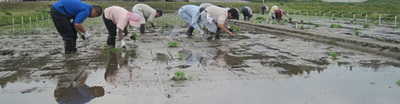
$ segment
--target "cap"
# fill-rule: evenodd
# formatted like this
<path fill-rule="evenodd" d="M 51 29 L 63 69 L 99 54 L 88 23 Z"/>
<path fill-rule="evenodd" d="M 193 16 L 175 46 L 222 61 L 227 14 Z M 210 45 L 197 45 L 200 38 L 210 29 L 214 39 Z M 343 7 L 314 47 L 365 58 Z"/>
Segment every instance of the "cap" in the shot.
<path fill-rule="evenodd" d="M 232 8 L 234 9 L 230 8 L 232 9 L 228 10 L 230 12 L 234 19 L 240 20 L 239 19 L 239 12 L 237 8 Z"/>
<path fill-rule="evenodd" d="M 136 13 L 128 12 L 127 14 L 128 20 L 130 25 L 136 27 L 140 27 L 141 20 L 141 16 L 140 15 Z"/>

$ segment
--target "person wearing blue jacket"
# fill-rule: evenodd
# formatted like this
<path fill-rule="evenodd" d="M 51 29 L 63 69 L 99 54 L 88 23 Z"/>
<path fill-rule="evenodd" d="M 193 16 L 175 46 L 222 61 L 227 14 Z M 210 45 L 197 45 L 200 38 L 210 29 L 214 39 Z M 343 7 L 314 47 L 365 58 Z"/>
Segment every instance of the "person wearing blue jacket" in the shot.
<path fill-rule="evenodd" d="M 199 12 L 200 7 L 195 5 L 184 5 L 179 9 L 178 14 L 189 26 L 188 31 L 187 29 L 186 35 L 192 35 L 193 30 L 195 29 L 200 33 L 198 34 L 202 34 L 204 33 L 200 28 L 202 25 L 202 20 L 200 18 L 200 10 Z"/>
<path fill-rule="evenodd" d="M 91 101 L 92 99 L 97 98 L 104 96 L 105 92 L 104 88 L 100 86 L 95 86 L 89 87 L 89 86 L 85 84 L 88 77 L 88 73 L 84 72 L 82 72 L 82 74 L 77 76 L 76 80 L 72 81 L 68 87 L 64 87 L 60 86 L 65 82 L 59 82 L 57 87 L 54 91 L 54 96 L 57 103 L 62 104 L 85 104 Z M 65 81 L 65 80 L 66 79 L 62 80 Z"/>
<path fill-rule="evenodd" d="M 54 24 L 57 29 L 58 33 L 60 34 L 64 41 L 65 54 L 69 54 L 76 53 L 77 51 L 76 47 L 77 33 L 83 34 L 81 39 L 86 39 L 91 35 L 86 30 L 82 24 L 84 20 L 88 17 L 94 18 L 100 16 L 102 13 L 102 8 L 99 6 L 93 6 L 89 4 L 83 2 L 79 0 L 61 0 L 55 3 L 54 3 L 50 11 Z M 73 22 L 71 23 L 70 21 L 72 18 Z"/>

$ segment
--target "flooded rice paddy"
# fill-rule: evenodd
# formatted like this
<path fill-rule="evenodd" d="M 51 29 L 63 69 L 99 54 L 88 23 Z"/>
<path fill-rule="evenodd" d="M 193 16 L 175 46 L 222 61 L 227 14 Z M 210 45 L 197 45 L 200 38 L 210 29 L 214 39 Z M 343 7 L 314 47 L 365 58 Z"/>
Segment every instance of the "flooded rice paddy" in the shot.
<path fill-rule="evenodd" d="M 244 38 L 231 38 L 223 37 L 219 40 L 206 41 L 204 35 L 184 36 L 185 28 L 165 28 L 159 27 L 149 32 L 140 35 L 137 41 L 127 39 L 128 49 L 116 49 L 112 50 L 104 49 L 106 42 L 107 32 L 103 29 L 96 30 L 95 36 L 88 41 L 79 40 L 77 44 L 79 54 L 73 55 L 63 55 L 63 42 L 59 34 L 31 35 L 4 35 L 0 36 L 0 101 L 5 104 L 12 103 L 56 103 L 65 97 L 72 94 L 62 90 L 81 84 L 91 87 L 97 86 L 104 89 L 104 95 L 91 99 L 87 99 L 89 104 L 129 103 L 148 104 L 178 104 L 205 103 L 218 104 L 222 103 L 241 104 L 263 104 L 267 103 L 280 104 L 352 104 L 356 103 L 367 104 L 398 104 L 399 100 L 400 61 L 389 57 L 385 57 L 328 44 L 314 42 L 305 39 L 282 36 L 278 34 L 260 33 L 256 31 L 247 31 L 244 27 L 241 33 L 237 33 Z M 172 79 L 176 71 L 184 71 L 187 79 L 178 81 Z M 181 43 L 178 47 L 167 46 L 172 40 Z M 338 59 L 333 59 L 332 52 L 339 54 Z M 74 95 L 78 92 L 71 91 Z"/>

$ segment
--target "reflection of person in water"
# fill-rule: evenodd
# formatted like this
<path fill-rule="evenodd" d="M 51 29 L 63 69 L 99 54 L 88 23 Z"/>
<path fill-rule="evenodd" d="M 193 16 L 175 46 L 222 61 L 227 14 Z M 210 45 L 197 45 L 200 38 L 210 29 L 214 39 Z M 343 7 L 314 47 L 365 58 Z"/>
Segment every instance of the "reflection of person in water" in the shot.
<path fill-rule="evenodd" d="M 54 92 L 54 96 L 59 104 L 84 104 L 88 102 L 97 97 L 101 97 L 104 96 L 104 88 L 99 86 L 96 86 L 90 87 L 84 83 L 88 77 L 88 74 L 81 72 L 76 79 L 71 83 L 69 87 L 66 87 L 56 88 Z"/>
<path fill-rule="evenodd" d="M 220 48 L 219 46 L 215 57 L 214 58 L 215 61 L 217 61 L 217 63 L 215 63 L 216 65 L 221 66 L 226 66 L 227 64 L 226 60 L 226 56 L 229 52 L 230 50 L 231 49 L 225 46 L 220 46 Z"/>
<path fill-rule="evenodd" d="M 121 83 L 125 82 L 121 80 L 128 78 L 130 82 L 132 78 L 132 66 L 129 61 L 129 57 L 128 59 L 125 59 L 125 52 L 121 52 L 121 56 L 119 61 L 115 52 L 110 51 L 109 53 L 110 57 L 110 60 L 107 66 L 106 71 L 104 75 L 104 77 L 107 83 L 116 87 L 117 85 L 117 83 Z M 129 66 L 128 68 L 124 68 L 124 66 Z M 125 75 L 128 74 L 130 75 Z M 126 72 L 127 71 L 129 72 Z"/>

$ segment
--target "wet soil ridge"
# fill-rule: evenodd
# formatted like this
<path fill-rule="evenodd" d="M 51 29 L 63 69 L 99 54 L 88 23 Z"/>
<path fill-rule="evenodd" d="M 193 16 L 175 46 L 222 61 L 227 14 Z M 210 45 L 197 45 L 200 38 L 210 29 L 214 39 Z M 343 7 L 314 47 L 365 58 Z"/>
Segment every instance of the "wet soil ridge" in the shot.
<path fill-rule="evenodd" d="M 278 35 L 287 35 L 316 41 L 326 43 L 332 44 L 349 48 L 368 52 L 393 58 L 400 59 L 400 46 L 399 44 L 383 42 L 368 40 L 363 39 L 359 38 L 349 37 L 344 37 L 339 35 L 326 33 L 317 32 L 313 31 L 301 30 L 294 29 L 280 26 L 264 24 L 260 24 L 243 21 L 230 20 L 233 24 L 245 27 L 249 29 L 254 29 L 258 31 L 269 32 Z"/>

